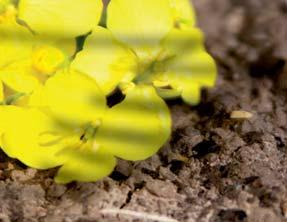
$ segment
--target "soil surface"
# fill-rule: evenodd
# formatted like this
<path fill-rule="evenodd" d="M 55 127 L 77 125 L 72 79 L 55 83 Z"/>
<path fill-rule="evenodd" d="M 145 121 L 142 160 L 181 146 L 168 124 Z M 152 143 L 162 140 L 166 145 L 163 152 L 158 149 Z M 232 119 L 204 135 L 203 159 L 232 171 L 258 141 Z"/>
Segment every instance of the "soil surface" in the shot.
<path fill-rule="evenodd" d="M 206 32 L 207 47 L 218 63 L 219 74 L 216 88 L 202 92 L 202 103 L 196 107 L 189 107 L 178 101 L 169 102 L 174 121 L 172 138 L 161 150 L 158 154 L 145 161 L 135 163 L 120 161 L 116 169 L 111 176 L 95 183 L 73 183 L 66 185 L 57 185 L 52 180 L 55 170 L 39 171 L 27 168 L 17 161 L 10 159 L 1 152 L 0 157 L 0 222 L 129 222 L 133 221 L 192 222 L 272 222 L 287 221 L 287 100 L 284 77 L 284 62 L 287 57 L 287 28 L 286 24 L 287 14 L 287 4 L 285 0 L 241 0 L 193 0 L 199 16 L 199 26 Z M 252 118 L 242 119 L 231 118 L 231 113 L 236 110 L 243 110 L 253 114 Z"/>

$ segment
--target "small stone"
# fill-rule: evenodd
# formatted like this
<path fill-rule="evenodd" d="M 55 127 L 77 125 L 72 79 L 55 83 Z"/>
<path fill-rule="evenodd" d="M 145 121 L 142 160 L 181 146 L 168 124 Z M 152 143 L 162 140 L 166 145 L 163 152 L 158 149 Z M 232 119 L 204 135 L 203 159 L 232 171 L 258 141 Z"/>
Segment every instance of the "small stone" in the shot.
<path fill-rule="evenodd" d="M 47 194 L 52 197 L 56 197 L 57 198 L 62 196 L 66 191 L 67 190 L 66 186 L 57 184 L 52 184 L 48 189 L 48 190 Z"/>
<path fill-rule="evenodd" d="M 175 185 L 168 181 L 155 180 L 147 183 L 146 186 L 147 190 L 157 196 L 167 198 L 175 198 L 178 196 L 177 192 L 177 188 Z"/>
<path fill-rule="evenodd" d="M 241 110 L 236 110 L 232 112 L 230 116 L 231 119 L 251 119 L 253 116 L 253 114 L 249 112 Z"/>
<path fill-rule="evenodd" d="M 37 170 L 29 168 L 25 171 L 21 170 L 14 170 L 11 172 L 11 176 L 14 181 L 20 181 L 22 182 L 27 181 L 34 178 L 37 171 Z"/>

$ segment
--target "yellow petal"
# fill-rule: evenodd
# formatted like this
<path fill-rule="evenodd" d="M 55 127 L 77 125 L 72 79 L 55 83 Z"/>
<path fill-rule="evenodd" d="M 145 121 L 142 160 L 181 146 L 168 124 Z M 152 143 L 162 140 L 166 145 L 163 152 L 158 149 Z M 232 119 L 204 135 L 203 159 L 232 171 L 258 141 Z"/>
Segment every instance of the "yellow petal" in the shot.
<path fill-rule="evenodd" d="M 68 183 L 73 181 L 92 182 L 101 179 L 106 176 L 110 174 L 114 168 L 116 164 L 116 160 L 111 154 L 103 152 L 100 150 L 96 151 L 86 150 L 80 150 L 77 148 L 71 148 L 63 150 L 58 154 L 64 157 L 66 161 L 65 161 L 64 165 L 60 168 L 54 180 L 58 183 Z"/>
<path fill-rule="evenodd" d="M 9 121 L 6 120 L 7 116 L 8 116 L 7 111 L 7 110 L 6 106 L 2 105 L 0 105 L 0 123 L 1 121 L 0 130 L 0 147 L 2 147 L 2 141 L 3 135 L 9 125 Z M 1 82 L 0 84 L 1 86 Z"/>
<path fill-rule="evenodd" d="M 118 39 L 130 46 L 135 50 L 138 56 L 145 59 L 150 57 L 154 57 L 158 52 L 157 46 L 160 40 L 169 32 L 173 25 L 173 18 L 169 0 L 132 0 L 112 0 L 108 6 L 107 15 L 108 13 L 107 22 L 107 26 Z"/>
<path fill-rule="evenodd" d="M 136 86 L 128 90 L 124 101 L 108 110 L 103 121 L 96 134 L 95 139 L 101 149 L 121 158 L 129 160 L 141 160 L 149 157 L 159 150 L 169 137 L 171 132 L 171 119 L 168 107 L 162 99 L 157 94 L 155 90 L 152 86 L 146 86 L 142 85 L 140 86 Z"/>
<path fill-rule="evenodd" d="M 29 108 L 30 107 L 43 108 L 48 106 L 45 96 L 45 89 L 43 85 L 38 85 L 34 90 L 32 94 L 30 94 L 28 101 Z"/>
<path fill-rule="evenodd" d="M 205 52 L 204 45 L 204 37 L 202 33 L 198 28 L 194 27 L 190 27 L 190 28 L 182 30 L 177 29 L 173 28 L 163 40 L 161 43 L 162 47 L 165 51 L 164 57 L 165 56 L 167 56 L 172 57 L 180 55 L 183 53 L 190 53 L 190 51 L 195 50 L 204 50 Z"/>
<path fill-rule="evenodd" d="M 0 104 L 3 102 L 4 98 L 4 90 L 2 81 L 0 79 Z"/>
<path fill-rule="evenodd" d="M 198 104 L 200 97 L 200 91 L 201 87 L 210 87 L 214 86 L 216 79 L 216 68 L 215 63 L 211 56 L 207 53 L 204 47 L 204 41 L 201 32 L 196 28 L 189 28 L 191 29 L 179 30 L 174 29 L 165 40 L 163 44 L 167 52 L 173 59 L 167 62 L 166 72 L 161 73 L 161 78 L 169 82 L 173 89 L 177 89 L 182 91 L 182 96 L 185 101 L 190 104 Z"/>
<path fill-rule="evenodd" d="M 45 96 L 46 102 L 54 115 L 60 120 L 64 121 L 71 124 L 85 124 L 96 121 L 101 118 L 104 112 L 105 112 L 106 104 L 105 96 L 99 88 L 95 80 L 84 74 L 79 72 L 68 69 L 60 71 L 52 77 L 47 80 L 45 87 Z"/>
<path fill-rule="evenodd" d="M 15 92 L 30 93 L 40 84 L 39 80 L 32 74 L 34 74 L 32 69 L 31 68 L 31 64 L 30 60 L 20 60 L 22 61 L 12 63 L 8 65 L 1 69 L 0 70 L 0 77 L 5 84 L 6 85 Z"/>
<path fill-rule="evenodd" d="M 199 104 L 201 97 L 201 88 L 199 84 L 195 82 L 195 83 L 190 81 L 186 84 L 181 84 L 182 92 L 181 96 L 184 102 L 191 105 L 195 105 Z"/>
<path fill-rule="evenodd" d="M 2 13 L 6 13 L 4 12 L 6 11 L 8 6 L 9 6 L 10 2 L 10 0 L 0 0 L 0 16 Z"/>
<path fill-rule="evenodd" d="M 44 113 L 34 109 L 26 109 L 18 107 L 12 106 L 0 106 L 0 114 L 1 128 L 0 132 L 4 127 L 4 131 L 2 133 L 2 148 L 4 152 L 12 158 L 16 158 L 28 166 L 40 169 L 45 169 L 57 166 L 62 164 L 61 158 L 56 156 L 56 153 L 63 148 L 63 147 L 56 143 L 52 145 L 48 146 L 42 146 L 40 143 L 40 138 L 41 134 L 48 132 L 53 132 L 57 129 L 54 121 Z"/>
<path fill-rule="evenodd" d="M 78 53 L 75 59 L 72 64 L 73 68 L 78 70 L 87 74 L 96 80 L 100 87 L 106 95 L 112 92 L 117 86 L 121 81 L 128 81 L 132 80 L 135 74 L 136 70 L 136 58 L 134 54 L 129 50 L 125 48 L 115 40 L 111 33 L 106 29 L 101 27 L 97 27 L 93 32 L 87 39 L 85 43 L 84 48 L 81 52 Z"/>
<path fill-rule="evenodd" d="M 76 40 L 75 38 L 60 38 L 62 39 L 55 38 L 51 38 L 51 36 L 47 35 L 36 35 L 35 38 L 35 45 L 38 46 L 47 46 L 54 47 L 58 49 L 68 58 L 74 56 L 77 47 Z"/>
<path fill-rule="evenodd" d="M 0 22 L 0 58 L 0 69 L 5 66 L 11 63 L 12 62 L 27 58 L 31 55 L 34 39 L 31 33 L 25 28 L 17 24 L 15 20 L 7 20 L 9 21 Z"/>
<path fill-rule="evenodd" d="M 48 0 L 20 0 L 18 7 L 19 11 L 18 15 L 20 19 L 25 21 L 36 33 L 41 34 L 45 34 L 53 36 L 55 38 L 60 39 L 68 37 L 74 37 L 85 34 L 92 30 L 98 23 L 101 15 L 102 9 L 102 0 Z"/>
<path fill-rule="evenodd" d="M 195 25 L 195 13 L 190 0 L 169 0 L 171 5 L 174 19 L 175 25 L 181 28 L 188 27 Z"/>
<path fill-rule="evenodd" d="M 182 93 L 182 90 L 178 89 L 174 88 L 176 89 L 171 88 L 173 89 L 168 89 L 167 87 L 167 89 L 159 87 L 156 88 L 156 89 L 159 96 L 167 100 L 170 99 L 172 99 L 180 97 Z"/>

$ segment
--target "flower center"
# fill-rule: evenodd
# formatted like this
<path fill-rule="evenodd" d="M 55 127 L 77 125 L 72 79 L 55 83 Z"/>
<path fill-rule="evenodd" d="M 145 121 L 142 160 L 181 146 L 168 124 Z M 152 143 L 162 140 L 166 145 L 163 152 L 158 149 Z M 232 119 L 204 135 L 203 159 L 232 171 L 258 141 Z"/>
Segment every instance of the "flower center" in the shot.
<path fill-rule="evenodd" d="M 77 147 L 81 149 L 96 149 L 97 145 L 94 139 L 97 129 L 101 123 L 100 121 L 96 121 L 95 123 L 92 123 L 83 128 L 80 127 L 72 129 L 69 129 L 63 133 L 63 130 L 58 130 L 54 132 L 50 131 L 44 132 L 42 132 L 39 136 L 38 142 L 40 146 L 47 147 L 52 146 L 59 143 L 64 144 L 66 148 L 73 147 Z"/>
<path fill-rule="evenodd" d="M 168 84 L 168 83 L 163 80 L 159 79 L 156 78 L 167 71 L 168 63 L 174 58 L 170 56 L 162 52 L 163 53 L 159 53 L 158 57 L 153 61 L 147 64 L 144 64 L 144 63 L 140 65 L 139 74 L 135 81 L 137 83 L 142 83 L 147 84 L 154 83 L 154 81 L 159 82 L 165 86 Z"/>
<path fill-rule="evenodd" d="M 48 46 L 42 46 L 35 49 L 32 56 L 32 65 L 35 70 L 40 73 L 46 75 L 51 75 L 63 64 L 65 60 L 65 56 L 62 52 L 62 51 L 54 47 Z"/>
<path fill-rule="evenodd" d="M 84 131 L 84 133 L 81 137 L 80 139 L 85 143 L 89 141 L 90 140 L 92 140 L 95 136 L 98 126 L 93 126 L 95 125 L 92 124 L 88 125 Z"/>

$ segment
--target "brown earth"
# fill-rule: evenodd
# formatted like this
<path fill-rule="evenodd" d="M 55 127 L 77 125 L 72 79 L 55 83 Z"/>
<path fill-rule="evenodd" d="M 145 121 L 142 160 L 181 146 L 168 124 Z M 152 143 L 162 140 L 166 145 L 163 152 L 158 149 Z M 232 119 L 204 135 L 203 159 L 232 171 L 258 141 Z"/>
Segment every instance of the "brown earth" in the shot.
<path fill-rule="evenodd" d="M 27 168 L 17 161 L 8 158 L 1 152 L 0 157 L 0 222 L 85 222 L 146 221 L 215 222 L 268 222 L 287 221 L 287 101 L 284 78 L 284 66 L 287 56 L 287 2 L 283 0 L 241 0 L 194 0 L 199 18 L 199 24 L 206 34 L 208 48 L 218 63 L 219 75 L 217 85 L 214 89 L 203 92 L 202 103 L 196 107 L 189 107 L 178 101 L 170 102 L 174 123 L 171 141 L 156 155 L 145 161 L 134 163 L 120 161 L 118 166 L 111 176 L 95 183 L 72 183 L 64 186 L 55 184 L 52 179 L 55 171 L 38 171 Z M 231 119 L 230 114 L 235 110 L 244 110 L 253 114 L 252 118 L 241 120 Z M 162 216 L 157 220 L 148 220 L 154 216 Z M 117 214 L 112 210 L 118 209 Z"/>

